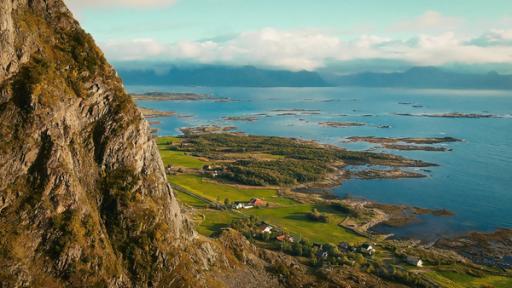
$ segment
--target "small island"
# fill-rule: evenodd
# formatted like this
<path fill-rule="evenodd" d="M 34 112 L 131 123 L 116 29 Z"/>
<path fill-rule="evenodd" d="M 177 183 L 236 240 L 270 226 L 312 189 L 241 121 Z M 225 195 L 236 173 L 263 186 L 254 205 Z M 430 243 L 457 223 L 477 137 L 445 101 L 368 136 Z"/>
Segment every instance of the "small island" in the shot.
<path fill-rule="evenodd" d="M 176 114 L 176 112 L 170 111 L 164 111 L 147 108 L 142 107 L 138 107 L 139 111 L 143 114 L 145 118 L 149 119 L 153 118 L 166 117 L 175 116 Z"/>
<path fill-rule="evenodd" d="M 295 108 L 293 109 L 276 109 L 272 110 L 273 113 L 277 113 L 274 115 L 281 116 L 289 116 L 308 115 L 317 115 L 321 114 L 321 111 L 320 110 L 310 109 L 303 109 Z"/>
<path fill-rule="evenodd" d="M 400 113 L 396 113 L 395 115 L 401 116 L 420 117 L 441 118 L 468 118 L 472 119 L 487 118 L 500 118 L 500 116 L 492 114 L 488 114 L 468 113 L 464 113 L 452 112 L 452 113 L 430 114 L 422 113 L 422 114 Z M 420 107 L 414 107 L 416 108 L 420 108 L 423 106 L 418 106 Z"/>
<path fill-rule="evenodd" d="M 253 122 L 259 119 L 258 116 L 254 115 L 249 115 L 245 116 L 228 116 L 223 118 L 223 120 L 228 121 L 240 121 Z"/>
<path fill-rule="evenodd" d="M 452 149 L 446 147 L 430 146 L 409 145 L 395 144 L 382 144 L 381 146 L 386 149 L 394 150 L 411 151 L 424 151 L 437 152 L 441 152 L 452 151 Z"/>
<path fill-rule="evenodd" d="M 452 137 L 430 137 L 420 138 L 416 137 L 398 138 L 376 137 L 370 136 L 365 137 L 352 137 L 346 138 L 351 142 L 365 142 L 379 144 L 391 144 L 398 143 L 423 144 L 435 144 L 457 142 L 462 142 L 463 140 Z"/>
<path fill-rule="evenodd" d="M 204 125 L 206 126 L 191 127 L 181 128 L 180 131 L 186 135 L 199 135 L 206 134 L 219 133 L 223 133 L 233 131 L 237 129 L 237 127 L 233 126 L 227 126 L 223 127 L 215 125 Z"/>
<path fill-rule="evenodd" d="M 351 177 L 355 178 L 364 179 L 390 179 L 411 178 L 421 178 L 428 177 L 424 174 L 398 169 L 384 170 L 371 169 L 373 170 L 368 170 L 352 172 L 350 173 Z"/>
<path fill-rule="evenodd" d="M 331 121 L 329 122 L 320 122 L 319 124 L 320 126 L 336 128 L 355 127 L 365 126 L 366 124 L 367 123 L 351 122 L 335 122 Z"/>

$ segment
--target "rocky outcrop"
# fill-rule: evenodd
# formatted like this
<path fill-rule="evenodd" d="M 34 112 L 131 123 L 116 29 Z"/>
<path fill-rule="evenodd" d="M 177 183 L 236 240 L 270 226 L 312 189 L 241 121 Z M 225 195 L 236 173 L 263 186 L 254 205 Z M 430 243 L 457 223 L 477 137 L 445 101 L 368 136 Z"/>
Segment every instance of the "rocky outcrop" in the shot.
<path fill-rule="evenodd" d="M 181 212 L 165 176 L 164 169 L 147 123 L 123 89 L 122 83 L 88 34 L 83 32 L 61 0 L 0 0 L 0 253 L 0 287 L 39 287 L 84 286 L 113 287 L 182 286 L 192 285 L 193 277 L 188 277 L 181 267 L 186 263 L 182 250 L 191 245 L 195 234 Z"/>
<path fill-rule="evenodd" d="M 11 68 L 14 72 L 15 69 L 14 64 L 17 63 L 17 57 L 15 57 L 14 44 L 14 27 L 12 15 L 13 5 L 14 3 L 11 1 L 4 1 L 0 7 L 0 72 L 0 81 L 3 81 L 5 79 L 6 75 L 11 73 Z"/>

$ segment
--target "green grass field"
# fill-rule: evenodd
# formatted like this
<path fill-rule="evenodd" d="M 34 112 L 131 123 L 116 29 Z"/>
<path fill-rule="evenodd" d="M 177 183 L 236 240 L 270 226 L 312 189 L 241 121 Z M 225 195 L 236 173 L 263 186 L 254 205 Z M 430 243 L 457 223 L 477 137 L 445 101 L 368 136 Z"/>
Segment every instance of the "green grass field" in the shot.
<path fill-rule="evenodd" d="M 501 276 L 492 276 L 476 277 L 466 274 L 449 271 L 432 271 L 427 273 L 429 277 L 437 282 L 443 286 L 441 287 L 452 288 L 480 288 L 484 287 L 503 288 L 507 288 L 512 287 L 512 278 L 509 278 Z"/>
<path fill-rule="evenodd" d="M 355 244 L 363 243 L 365 239 L 337 225 L 345 218 L 340 215 L 327 213 L 329 216 L 329 223 L 314 222 L 307 217 L 307 213 L 311 212 L 314 207 L 320 211 L 329 209 L 310 204 L 298 204 L 289 207 L 277 208 L 269 208 L 253 209 L 244 211 L 244 214 L 253 215 L 269 223 L 280 227 L 288 232 L 309 240 L 314 242 L 338 244 L 343 241 Z"/>
<path fill-rule="evenodd" d="M 171 143 L 174 144 L 178 144 L 182 142 L 182 139 L 177 137 L 167 136 L 165 137 L 158 137 L 156 140 L 157 145 L 161 146 L 163 145 L 167 145 Z"/>
<path fill-rule="evenodd" d="M 201 209 L 196 216 L 196 217 L 200 218 L 198 226 L 196 226 L 197 231 L 201 234 L 206 236 L 210 236 L 214 233 L 219 231 L 222 228 L 228 227 L 232 222 L 234 220 L 244 216 L 240 214 L 228 211 L 224 211 L 207 209 Z"/>
<path fill-rule="evenodd" d="M 226 197 L 232 201 L 246 201 L 252 198 L 259 198 L 281 207 L 276 207 L 253 209 L 240 211 L 246 215 L 254 215 L 261 219 L 279 227 L 291 233 L 302 237 L 311 241 L 336 244 L 342 241 L 353 243 L 361 243 L 365 239 L 337 225 L 339 222 L 343 221 L 344 217 L 329 207 L 310 204 L 300 204 L 292 200 L 278 196 L 276 190 L 272 189 L 243 189 L 225 184 L 213 182 L 209 179 L 204 179 L 195 175 L 180 175 L 169 177 L 172 184 L 181 186 L 191 192 L 211 200 L 222 202 Z M 311 221 L 307 216 L 307 213 L 311 212 L 313 208 L 329 215 L 329 223 L 323 223 Z M 231 212 L 216 211 L 211 217 L 215 217 L 215 223 L 218 224 L 223 220 L 230 221 L 232 217 L 218 218 L 223 214 L 230 214 Z M 191 203 L 192 206 L 199 205 L 196 199 L 188 196 L 183 196 L 185 203 Z M 211 234 L 211 229 L 202 230 Z M 211 221 L 206 218 L 206 222 Z M 231 222 L 225 222 L 226 225 Z"/>
<path fill-rule="evenodd" d="M 171 165 L 179 167 L 197 169 L 201 169 L 207 162 L 201 160 L 195 157 L 185 154 L 187 153 L 177 151 L 167 150 L 160 150 L 160 154 L 165 165 L 171 164 Z"/>
<path fill-rule="evenodd" d="M 174 191 L 179 202 L 183 203 L 196 208 L 206 208 L 208 204 L 200 200 L 185 193 L 179 191 L 175 189 Z"/>
<path fill-rule="evenodd" d="M 212 180 L 195 175 L 183 175 L 171 176 L 169 177 L 171 184 L 178 185 L 190 191 L 191 192 L 206 198 L 212 201 L 223 202 L 227 197 L 231 202 L 238 201 L 248 201 L 253 198 L 259 198 L 268 202 L 274 205 L 285 206 L 296 204 L 296 202 L 292 200 L 283 197 L 279 197 L 276 189 L 258 189 L 260 188 L 245 189 L 230 185 L 214 182 Z"/>

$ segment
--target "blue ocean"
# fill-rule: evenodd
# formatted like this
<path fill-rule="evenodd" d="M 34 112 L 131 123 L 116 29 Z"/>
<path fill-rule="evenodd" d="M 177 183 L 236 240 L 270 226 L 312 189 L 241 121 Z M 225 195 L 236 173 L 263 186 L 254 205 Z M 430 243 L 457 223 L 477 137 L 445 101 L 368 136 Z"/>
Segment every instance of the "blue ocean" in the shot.
<path fill-rule="evenodd" d="M 194 92 L 227 99 L 230 101 L 139 101 L 139 105 L 144 107 L 177 112 L 177 117 L 159 118 L 160 123 L 157 127 L 160 135 L 180 135 L 180 128 L 204 125 L 236 126 L 238 131 L 259 135 L 270 135 L 310 139 L 355 150 L 369 150 L 391 153 L 438 164 L 422 172 L 428 174 L 428 178 L 388 180 L 349 180 L 332 191 L 340 196 L 349 195 L 392 204 L 404 204 L 427 208 L 448 209 L 456 214 L 452 217 L 422 217 L 422 222 L 396 229 L 382 227 L 382 232 L 391 232 L 399 236 L 429 239 L 474 231 L 492 231 L 499 228 L 512 228 L 512 92 L 504 91 L 382 89 L 376 88 L 234 88 L 202 87 L 164 87 L 132 86 L 126 88 L 131 92 Z M 463 142 L 441 144 L 453 150 L 446 152 L 410 151 L 385 150 L 369 143 L 348 143 L 346 138 L 351 136 L 410 137 L 443 137 L 448 136 L 463 139 Z M 486 114 L 500 116 L 496 118 L 439 118 L 402 116 L 396 114 L 435 114 L 452 112 Z M 318 124 L 327 121 L 354 122 L 366 123 L 365 126 L 339 128 L 327 127 Z M 255 116 L 255 121 L 227 121 L 224 117 Z"/>

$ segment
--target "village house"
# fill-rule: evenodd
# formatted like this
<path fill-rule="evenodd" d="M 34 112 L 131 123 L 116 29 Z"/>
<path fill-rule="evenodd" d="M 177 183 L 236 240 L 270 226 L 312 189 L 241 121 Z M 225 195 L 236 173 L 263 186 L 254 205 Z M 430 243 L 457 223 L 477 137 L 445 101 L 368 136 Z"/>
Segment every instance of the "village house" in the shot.
<path fill-rule="evenodd" d="M 419 267 L 423 267 L 423 262 L 420 258 L 411 256 L 407 256 L 406 261 L 409 264 L 413 266 Z"/>
<path fill-rule="evenodd" d="M 277 235 L 276 240 L 282 242 L 288 241 L 286 242 L 294 243 L 294 238 L 291 236 L 284 234 L 278 236 Z"/>
<path fill-rule="evenodd" d="M 204 165 L 203 168 L 204 171 L 208 171 L 213 170 L 213 166 L 211 165 Z"/>
<path fill-rule="evenodd" d="M 328 258 L 329 254 L 327 251 L 323 251 L 321 250 L 319 251 L 318 251 L 317 255 L 316 255 L 318 259 L 322 259 L 324 260 Z"/>
<path fill-rule="evenodd" d="M 210 176 L 214 178 L 219 176 L 223 171 L 223 167 L 219 166 L 209 165 L 204 165 L 202 171 L 203 174 L 206 175 Z"/>
<path fill-rule="evenodd" d="M 210 165 L 204 165 L 202 170 L 202 174 L 213 177 L 214 178 L 218 176 L 219 174 L 219 172 L 212 168 L 214 167 Z"/>
<path fill-rule="evenodd" d="M 165 170 L 167 175 L 171 175 L 175 172 L 173 172 L 173 168 L 171 164 L 170 164 L 166 166 Z"/>
<path fill-rule="evenodd" d="M 373 255 L 376 251 L 372 245 L 368 243 L 364 243 L 366 244 L 361 245 L 359 250 L 360 250 L 361 253 L 369 255 Z"/>
<path fill-rule="evenodd" d="M 234 202 L 233 207 L 233 208 L 238 210 L 241 209 L 250 209 L 255 207 L 249 203 L 245 202 Z"/>
<path fill-rule="evenodd" d="M 272 231 L 273 227 L 269 225 L 265 224 L 263 224 L 259 226 L 259 232 L 262 233 L 268 233 L 268 234 L 272 233 Z"/>
<path fill-rule="evenodd" d="M 264 201 L 260 199 L 254 198 L 256 199 L 252 199 L 248 202 L 242 202 L 238 201 L 234 202 L 233 208 L 238 210 L 241 209 L 250 209 L 256 207 L 262 207 L 267 205 L 267 202 Z"/>
<path fill-rule="evenodd" d="M 260 199 L 256 198 L 249 200 L 249 204 L 250 204 L 255 207 L 261 207 L 266 206 L 267 203 L 264 201 Z"/>

